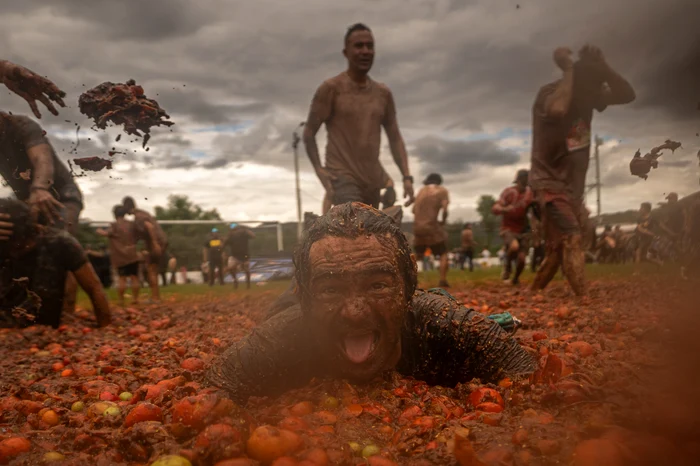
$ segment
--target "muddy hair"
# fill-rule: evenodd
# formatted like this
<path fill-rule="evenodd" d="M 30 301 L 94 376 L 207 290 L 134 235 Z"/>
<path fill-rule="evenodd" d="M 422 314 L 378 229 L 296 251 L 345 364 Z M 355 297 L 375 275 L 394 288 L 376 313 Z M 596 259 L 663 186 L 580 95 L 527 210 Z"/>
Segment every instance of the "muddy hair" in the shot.
<path fill-rule="evenodd" d="M 411 256 L 411 249 L 407 239 L 392 218 L 382 212 L 367 205 L 357 202 L 340 204 L 334 207 L 326 214 L 313 221 L 304 234 L 294 254 L 295 276 L 298 287 L 297 292 L 303 304 L 309 297 L 308 283 L 310 278 L 310 263 L 309 258 L 312 245 L 318 241 L 328 236 L 353 239 L 363 235 L 374 235 L 380 243 L 395 250 L 395 257 L 404 282 L 406 301 L 411 299 L 417 287 L 417 270 Z"/>
<path fill-rule="evenodd" d="M 344 37 L 344 43 L 347 44 L 348 40 L 352 34 L 353 33 L 359 31 L 367 31 L 371 33 L 371 29 L 369 27 L 362 23 L 356 23 L 350 26 L 349 26 Z"/>
<path fill-rule="evenodd" d="M 125 196 L 122 201 L 122 205 L 128 210 L 134 209 L 136 207 L 135 202 L 133 198 L 129 196 Z"/>
<path fill-rule="evenodd" d="M 124 205 L 118 204 L 120 205 L 115 205 L 112 210 L 115 219 L 123 218 L 128 212 L 127 213 L 127 209 Z"/>
<path fill-rule="evenodd" d="M 0 200 L 0 213 L 10 214 L 10 222 L 13 223 L 13 232 L 7 245 L 14 244 L 22 240 L 34 238 L 37 233 L 36 224 L 32 218 L 29 206 L 25 203 L 18 200 L 5 198 Z"/>

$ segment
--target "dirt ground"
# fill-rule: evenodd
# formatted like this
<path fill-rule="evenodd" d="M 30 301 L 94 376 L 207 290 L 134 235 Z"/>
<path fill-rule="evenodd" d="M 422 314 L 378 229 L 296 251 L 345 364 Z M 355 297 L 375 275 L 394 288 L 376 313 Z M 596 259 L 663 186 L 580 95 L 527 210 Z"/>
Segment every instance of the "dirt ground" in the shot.
<path fill-rule="evenodd" d="M 492 281 L 475 285 L 463 284 L 449 290 L 467 305 L 487 314 L 509 311 L 525 323 L 515 336 L 540 359 L 541 370 L 525 381 L 502 380 L 498 385 L 481 385 L 478 380 L 453 387 L 433 387 L 394 375 L 365 386 L 352 386 L 344 381 L 316 380 L 277 399 L 254 399 L 241 408 L 202 384 L 204 367 L 231 343 L 241 338 L 257 324 L 278 291 L 209 299 L 195 297 L 115 312 L 115 325 L 101 331 L 85 326 L 91 316 L 86 310 L 65 318 L 61 329 L 0 330 L 0 464 L 129 465 L 185 466 L 189 464 L 231 466 L 256 465 L 394 464 L 529 465 L 559 465 L 696 464 L 700 455 L 700 408 L 696 402 L 700 363 L 697 306 L 700 288 L 659 277 L 593 280 L 588 298 L 577 301 L 559 281 L 544 293 L 535 295 Z"/>

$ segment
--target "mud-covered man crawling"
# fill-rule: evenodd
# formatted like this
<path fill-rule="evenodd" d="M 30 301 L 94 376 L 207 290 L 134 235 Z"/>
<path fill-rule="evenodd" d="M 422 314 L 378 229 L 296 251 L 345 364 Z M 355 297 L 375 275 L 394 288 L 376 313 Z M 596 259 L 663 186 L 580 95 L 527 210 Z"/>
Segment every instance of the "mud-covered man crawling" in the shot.
<path fill-rule="evenodd" d="M 447 386 L 477 378 L 487 382 L 529 374 L 536 369 L 535 361 L 511 336 L 483 315 L 464 307 L 448 295 L 435 291 L 416 291 L 417 279 L 416 264 L 407 241 L 396 223 L 386 214 L 361 203 L 347 203 L 335 207 L 310 225 L 295 254 L 297 288 L 294 295 L 284 294 L 274 307 L 278 311 L 246 337 L 227 350 L 209 371 L 208 378 L 211 383 L 227 390 L 233 398 L 244 402 L 249 396 L 273 396 L 304 385 L 313 377 L 338 377 L 357 382 L 368 381 L 393 368 L 403 375 Z"/>

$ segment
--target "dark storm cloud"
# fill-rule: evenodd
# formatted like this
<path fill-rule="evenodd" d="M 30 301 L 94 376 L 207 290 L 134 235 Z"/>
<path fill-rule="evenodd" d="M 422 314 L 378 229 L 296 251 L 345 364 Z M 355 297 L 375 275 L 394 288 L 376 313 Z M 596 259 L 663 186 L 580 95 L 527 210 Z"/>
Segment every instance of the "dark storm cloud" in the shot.
<path fill-rule="evenodd" d="M 191 2 L 187 0 L 122 0 L 118 1 L 102 0 L 52 0 L 48 2 L 41 0 L 23 0 L 8 8 L 10 12 L 20 12 L 31 15 L 35 10 L 49 8 L 54 15 L 82 19 L 93 24 L 100 24 L 101 32 L 113 38 L 128 40 L 158 40 L 176 36 L 184 36 L 192 34 L 215 17 L 199 5 L 199 2 Z"/>
<path fill-rule="evenodd" d="M 426 170 L 445 174 L 468 171 L 475 165 L 503 166 L 517 163 L 520 158 L 517 153 L 509 149 L 500 148 L 493 140 L 460 141 L 448 140 L 433 137 L 426 137 L 415 142 L 414 154 L 419 157 L 421 166 Z"/>
<path fill-rule="evenodd" d="M 152 138 L 151 139 L 149 144 L 155 146 L 161 146 L 165 145 L 181 147 L 185 148 L 192 146 L 192 141 L 180 134 L 171 134 L 169 135 L 158 135 Z"/>
<path fill-rule="evenodd" d="M 197 124 L 210 124 L 239 123 L 247 119 L 260 116 L 270 110 L 270 104 L 265 102 L 258 102 L 238 105 L 224 104 L 217 104 L 210 102 L 205 93 L 199 89 L 161 89 L 155 89 L 156 98 L 161 106 L 166 109 L 171 116 L 184 115 L 189 117 Z"/>
<path fill-rule="evenodd" d="M 222 168 L 230 164 L 232 161 L 222 157 L 220 157 L 215 159 L 208 162 L 203 163 L 201 166 L 204 168 L 209 169 L 213 169 Z"/>

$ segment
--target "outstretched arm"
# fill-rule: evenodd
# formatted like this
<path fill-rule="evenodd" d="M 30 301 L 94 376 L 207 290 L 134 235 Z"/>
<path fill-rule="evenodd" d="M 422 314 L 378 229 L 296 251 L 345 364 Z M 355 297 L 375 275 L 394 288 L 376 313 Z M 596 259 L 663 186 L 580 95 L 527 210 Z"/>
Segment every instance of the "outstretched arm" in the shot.
<path fill-rule="evenodd" d="M 465 307 L 449 295 L 432 291 L 419 293 L 415 295 L 406 323 L 410 341 L 404 341 L 404 355 L 398 369 L 402 374 L 425 380 L 430 383 L 448 386 L 478 378 L 483 382 L 497 382 L 505 377 L 522 377 L 534 372 L 537 367 L 536 360 L 518 344 L 516 340 L 498 325 L 481 314 Z"/>
<path fill-rule="evenodd" d="M 42 118 L 35 100 L 38 100 L 47 107 L 52 114 L 58 115 L 58 112 L 51 101 L 57 103 L 62 107 L 66 107 L 62 99 L 66 94 L 47 78 L 43 77 L 24 67 L 5 60 L 0 60 L 0 80 L 7 88 L 27 101 L 33 113 L 38 118 Z"/>
<path fill-rule="evenodd" d="M 303 317 L 299 306 L 295 305 L 276 314 L 255 329 L 253 333 L 234 344 L 219 357 L 208 371 L 207 379 L 210 384 L 226 390 L 233 399 L 239 402 L 244 402 L 251 396 L 275 396 L 293 388 L 297 388 L 309 382 L 314 375 L 311 371 L 319 365 L 314 363 L 314 352 L 305 345 L 308 341 L 307 328 L 302 321 Z"/>
<path fill-rule="evenodd" d="M 101 283 L 92 266 L 88 261 L 78 269 L 73 272 L 76 279 L 81 288 L 87 293 L 92 303 L 98 326 L 105 327 L 111 323 L 111 316 L 108 301 Z"/>

